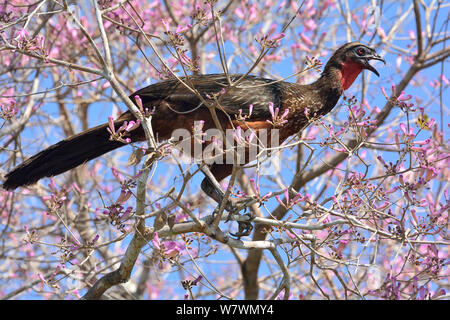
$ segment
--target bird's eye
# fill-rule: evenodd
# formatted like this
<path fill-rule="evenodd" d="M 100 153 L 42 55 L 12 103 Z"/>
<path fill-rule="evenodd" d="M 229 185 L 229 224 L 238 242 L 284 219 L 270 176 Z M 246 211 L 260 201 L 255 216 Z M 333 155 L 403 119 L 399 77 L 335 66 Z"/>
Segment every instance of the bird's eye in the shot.
<path fill-rule="evenodd" d="M 357 52 L 357 54 L 361 56 L 365 54 L 365 50 L 362 48 L 358 48 L 356 52 Z"/>

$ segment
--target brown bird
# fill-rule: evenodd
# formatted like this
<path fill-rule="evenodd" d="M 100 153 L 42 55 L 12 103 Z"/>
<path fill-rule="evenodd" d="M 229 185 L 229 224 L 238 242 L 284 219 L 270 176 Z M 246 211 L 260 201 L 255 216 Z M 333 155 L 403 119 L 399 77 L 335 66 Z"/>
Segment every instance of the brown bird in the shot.
<path fill-rule="evenodd" d="M 332 110 L 345 90 L 349 88 L 363 69 L 369 70 L 379 76 L 377 70 L 369 64 L 369 60 L 379 60 L 385 62 L 372 48 L 357 42 L 352 42 L 344 45 L 335 52 L 325 66 L 321 75 L 314 83 L 303 85 L 252 76 L 243 77 L 236 87 L 230 88 L 225 74 L 198 75 L 180 78 L 195 88 L 208 103 L 215 103 L 213 95 L 222 92 L 218 98 L 220 102 L 216 110 L 218 120 L 224 130 L 239 126 L 245 129 L 249 128 L 257 132 L 262 129 L 269 130 L 277 126 L 281 143 L 290 136 L 302 130 L 308 123 L 305 107 L 310 115 L 322 116 Z M 6 175 L 3 187 L 9 190 L 35 183 L 41 178 L 55 176 L 122 146 L 123 142 L 111 140 L 107 124 L 103 124 L 63 140 L 36 154 L 19 165 Z M 192 132 L 195 121 L 204 121 L 203 131 L 216 127 L 209 110 L 194 93 L 176 79 L 172 79 L 148 86 L 132 94 L 130 98 L 136 102 L 136 96 L 140 97 L 143 107 L 152 110 L 152 129 L 159 140 L 169 139 L 175 129 L 183 128 Z M 214 186 L 210 178 L 206 176 L 202 182 L 201 187 L 205 193 L 220 203 L 223 198 L 223 191 Z M 233 164 L 225 164 L 213 163 L 210 167 L 210 171 L 219 182 L 232 173 Z M 116 131 L 126 121 L 136 121 L 134 115 L 128 110 L 114 121 Z M 144 141 L 145 135 L 141 126 L 127 135 L 131 142 Z M 279 115 L 289 110 L 282 124 L 274 124 L 270 104 L 273 109 L 279 108 Z M 229 78 L 233 83 L 244 75 L 238 74 L 229 74 Z M 246 116 L 244 121 L 240 114 Z"/>

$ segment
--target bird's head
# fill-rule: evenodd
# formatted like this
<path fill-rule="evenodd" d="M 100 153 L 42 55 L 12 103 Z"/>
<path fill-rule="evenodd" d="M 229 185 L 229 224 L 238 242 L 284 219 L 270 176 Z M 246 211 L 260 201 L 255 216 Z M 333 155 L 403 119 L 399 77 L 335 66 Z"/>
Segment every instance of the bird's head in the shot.
<path fill-rule="evenodd" d="M 345 90 L 349 88 L 359 74 L 364 69 L 370 70 L 378 76 L 380 76 L 378 72 L 373 66 L 369 64 L 369 60 L 377 60 L 385 62 L 386 61 L 376 53 L 374 49 L 358 42 L 352 42 L 344 45 L 337 50 L 330 59 L 325 67 L 325 71 L 333 68 L 337 70 L 343 89 Z"/>

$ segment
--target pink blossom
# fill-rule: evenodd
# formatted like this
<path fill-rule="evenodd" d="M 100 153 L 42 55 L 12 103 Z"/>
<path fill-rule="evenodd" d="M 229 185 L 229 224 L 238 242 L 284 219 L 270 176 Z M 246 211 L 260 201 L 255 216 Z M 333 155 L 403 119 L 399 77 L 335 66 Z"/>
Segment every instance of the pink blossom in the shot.
<path fill-rule="evenodd" d="M 170 26 L 169 22 L 166 21 L 168 20 L 162 19 L 161 18 L 161 23 L 162 23 L 164 28 L 166 32 L 169 32 L 170 30 Z"/>
<path fill-rule="evenodd" d="M 185 249 L 185 247 L 183 243 L 175 241 L 164 241 L 164 248 L 165 248 L 164 252 L 167 257 L 172 258 L 182 253 Z"/>
<path fill-rule="evenodd" d="M 311 52 L 311 49 L 305 45 L 301 43 L 296 43 L 291 46 L 293 50 L 294 49 L 298 49 L 302 52 Z"/>
<path fill-rule="evenodd" d="M 240 7 L 236 8 L 234 13 L 235 13 L 237 17 L 243 20 L 245 20 L 246 17 L 244 13 Z"/>
<path fill-rule="evenodd" d="M 158 250 L 160 250 L 161 249 L 160 244 L 160 240 L 157 232 L 155 232 L 153 236 L 152 243 L 154 247 Z"/>
<path fill-rule="evenodd" d="M 192 25 L 190 24 L 185 25 L 187 26 L 178 25 L 176 29 L 176 33 L 182 33 L 192 28 Z"/>
<path fill-rule="evenodd" d="M 275 195 L 276 200 L 280 203 L 279 204 L 286 208 L 287 208 L 286 204 L 282 201 L 278 195 Z"/>
<path fill-rule="evenodd" d="M 383 28 L 382 27 L 378 27 L 377 29 L 377 33 L 380 37 L 382 40 L 386 38 L 386 34 Z"/>
<path fill-rule="evenodd" d="M 320 9 L 320 13 L 322 13 L 329 7 L 334 7 L 335 5 L 335 0 L 326 0 L 325 2 L 324 0 L 322 7 Z"/>
<path fill-rule="evenodd" d="M 23 40 L 27 40 L 28 36 L 28 32 L 27 30 L 22 28 L 23 29 L 19 29 L 17 32 L 16 40 L 20 41 Z"/>
<path fill-rule="evenodd" d="M 299 34 L 303 42 L 308 46 L 313 46 L 313 43 L 310 38 L 303 33 L 302 32 Z"/>
<path fill-rule="evenodd" d="M 314 31 L 317 27 L 317 25 L 313 19 L 309 19 L 305 21 L 304 25 L 307 31 Z"/>
<path fill-rule="evenodd" d="M 134 98 L 135 101 L 140 110 L 143 111 L 143 105 L 142 100 L 139 95 L 135 95 Z"/>

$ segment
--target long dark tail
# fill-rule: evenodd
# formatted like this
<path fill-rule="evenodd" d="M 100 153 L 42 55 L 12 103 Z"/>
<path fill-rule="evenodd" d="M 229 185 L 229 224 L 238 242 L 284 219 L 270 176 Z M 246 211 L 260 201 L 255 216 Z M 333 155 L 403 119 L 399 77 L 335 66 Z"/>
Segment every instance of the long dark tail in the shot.
<path fill-rule="evenodd" d="M 51 177 L 60 174 L 124 145 L 123 143 L 109 140 L 110 135 L 106 128 L 109 125 L 105 124 L 90 129 L 77 135 L 72 136 L 53 145 L 31 157 L 18 166 L 12 171 L 6 175 L 6 180 L 3 185 L 4 189 L 11 190 L 21 186 L 26 186 L 35 183 L 43 177 Z"/>

